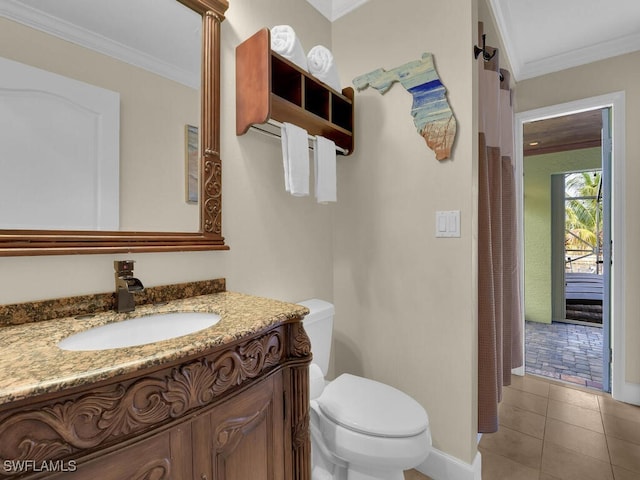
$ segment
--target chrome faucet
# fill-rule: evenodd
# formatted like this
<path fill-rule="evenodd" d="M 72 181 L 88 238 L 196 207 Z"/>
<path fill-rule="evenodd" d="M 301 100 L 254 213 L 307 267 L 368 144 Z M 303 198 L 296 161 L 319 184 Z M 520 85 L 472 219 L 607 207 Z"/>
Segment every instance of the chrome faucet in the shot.
<path fill-rule="evenodd" d="M 133 270 L 134 260 L 125 260 L 123 261 L 114 261 L 116 293 L 116 312 L 130 312 L 135 310 L 135 306 L 134 293 L 140 293 L 145 290 L 141 281 L 133 276 Z"/>

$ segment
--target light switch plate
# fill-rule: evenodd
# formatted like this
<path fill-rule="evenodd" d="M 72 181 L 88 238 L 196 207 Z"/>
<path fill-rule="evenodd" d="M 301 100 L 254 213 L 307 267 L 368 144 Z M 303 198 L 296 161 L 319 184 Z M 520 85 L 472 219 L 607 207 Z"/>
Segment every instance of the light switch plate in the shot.
<path fill-rule="evenodd" d="M 460 210 L 454 210 L 452 211 L 436 211 L 435 227 L 436 237 L 450 238 L 455 237 L 460 237 Z"/>

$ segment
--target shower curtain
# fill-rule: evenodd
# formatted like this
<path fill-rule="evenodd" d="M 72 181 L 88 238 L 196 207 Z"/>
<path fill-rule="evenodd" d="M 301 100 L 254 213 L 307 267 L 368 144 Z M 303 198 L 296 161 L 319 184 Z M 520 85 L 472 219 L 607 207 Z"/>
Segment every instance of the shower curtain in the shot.
<path fill-rule="evenodd" d="M 479 178 L 478 275 L 478 432 L 485 433 L 498 431 L 498 405 L 502 396 L 502 386 L 511 384 L 511 370 L 522 365 L 522 335 L 521 300 L 519 277 L 516 208 L 516 194 L 513 155 L 513 120 L 512 93 L 509 87 L 509 72 L 498 68 L 498 53 L 489 61 L 484 61 L 480 56 L 479 75 Z"/>

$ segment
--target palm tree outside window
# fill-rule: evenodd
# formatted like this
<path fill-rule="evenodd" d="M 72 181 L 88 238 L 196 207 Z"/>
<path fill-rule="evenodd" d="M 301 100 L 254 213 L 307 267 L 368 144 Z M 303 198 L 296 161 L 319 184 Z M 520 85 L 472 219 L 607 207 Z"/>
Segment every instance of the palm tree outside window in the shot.
<path fill-rule="evenodd" d="M 602 274 L 602 252 L 603 240 L 601 170 L 565 174 L 565 271 L 571 272 Z"/>

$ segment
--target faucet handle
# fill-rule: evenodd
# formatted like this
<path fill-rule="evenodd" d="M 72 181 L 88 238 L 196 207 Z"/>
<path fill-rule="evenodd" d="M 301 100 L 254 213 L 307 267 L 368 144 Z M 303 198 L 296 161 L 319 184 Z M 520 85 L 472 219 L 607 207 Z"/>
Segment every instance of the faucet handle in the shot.
<path fill-rule="evenodd" d="M 135 260 L 122 260 L 120 261 L 114 261 L 114 267 L 115 271 L 118 276 L 131 276 L 133 273 Z"/>

